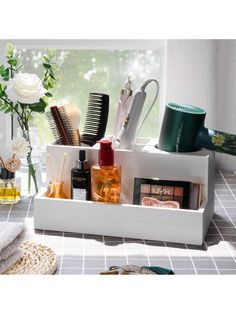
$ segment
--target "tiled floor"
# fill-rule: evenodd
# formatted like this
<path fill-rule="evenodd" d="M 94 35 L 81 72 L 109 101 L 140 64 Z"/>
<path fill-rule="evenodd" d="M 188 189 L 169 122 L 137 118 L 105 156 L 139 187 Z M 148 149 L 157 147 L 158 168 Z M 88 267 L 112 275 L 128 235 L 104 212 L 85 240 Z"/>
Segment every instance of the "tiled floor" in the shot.
<path fill-rule="evenodd" d="M 56 274 L 97 274 L 110 266 L 115 265 L 135 264 L 140 265 L 155 265 L 173 269 L 176 274 L 236 274 L 236 172 L 224 172 L 218 171 L 216 175 L 215 198 L 215 213 L 203 245 L 199 246 L 145 240 L 81 234 L 62 232 L 54 232 L 50 231 L 34 230 L 33 219 L 33 199 L 26 199 L 14 206 L 0 205 L 0 220 L 15 221 L 25 221 L 28 232 L 27 239 L 42 243 L 52 248 L 57 255 L 58 267 Z"/>

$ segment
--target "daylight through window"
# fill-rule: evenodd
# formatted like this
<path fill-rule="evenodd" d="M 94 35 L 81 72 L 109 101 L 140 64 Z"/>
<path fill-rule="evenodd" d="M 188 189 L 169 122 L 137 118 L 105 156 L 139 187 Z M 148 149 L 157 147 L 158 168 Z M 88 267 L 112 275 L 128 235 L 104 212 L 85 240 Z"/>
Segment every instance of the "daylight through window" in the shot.
<path fill-rule="evenodd" d="M 110 106 L 107 130 L 105 134 L 113 134 L 115 118 L 120 92 L 128 75 L 131 75 L 134 85 L 134 89 L 139 88 L 144 81 L 151 78 L 160 79 L 160 50 L 78 50 L 74 49 L 66 50 L 61 49 L 55 51 L 62 63 L 58 74 L 60 78 L 56 88 L 53 92 L 54 96 L 50 104 L 63 105 L 70 103 L 77 104 L 80 108 L 82 113 L 80 126 L 79 128 L 82 133 L 88 102 L 88 96 L 90 92 L 99 92 L 109 94 L 110 100 Z M 46 50 L 41 49 L 37 50 L 33 49 L 18 49 L 24 67 L 23 71 L 37 74 L 41 76 L 43 69 L 39 66 L 42 57 Z M 159 99 L 147 119 L 139 135 L 145 137 L 157 137 L 159 127 L 158 123 L 159 115 Z M 40 144 L 41 147 L 53 141 L 45 115 L 36 114 L 31 123 L 38 129 Z M 156 85 L 150 84 L 147 89 L 147 96 L 144 109 L 143 114 L 151 103 L 155 94 Z"/>

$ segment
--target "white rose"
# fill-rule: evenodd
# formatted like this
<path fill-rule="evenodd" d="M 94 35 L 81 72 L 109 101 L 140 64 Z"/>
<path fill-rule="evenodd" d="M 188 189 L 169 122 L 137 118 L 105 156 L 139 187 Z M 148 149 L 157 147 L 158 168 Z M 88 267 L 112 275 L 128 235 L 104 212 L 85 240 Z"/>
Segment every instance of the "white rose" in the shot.
<path fill-rule="evenodd" d="M 19 74 L 15 74 L 14 78 L 9 80 L 7 86 L 6 93 L 11 101 L 13 102 L 17 102 L 17 101 L 24 104 L 31 104 L 38 103 L 40 99 L 45 93 L 46 91 L 43 86 L 42 82 L 38 77 L 38 76 L 34 74 L 24 73 L 17 73 Z"/>

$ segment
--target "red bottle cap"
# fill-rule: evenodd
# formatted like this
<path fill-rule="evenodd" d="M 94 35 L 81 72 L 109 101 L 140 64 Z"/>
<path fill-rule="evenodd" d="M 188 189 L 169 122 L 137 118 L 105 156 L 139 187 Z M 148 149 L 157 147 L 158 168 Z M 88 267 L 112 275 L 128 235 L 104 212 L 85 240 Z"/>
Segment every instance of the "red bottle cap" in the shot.
<path fill-rule="evenodd" d="M 112 142 L 109 140 L 105 139 L 97 142 L 98 143 L 100 143 L 100 149 L 98 155 L 98 159 L 100 167 L 101 166 L 113 166 L 114 164 L 114 152 L 112 148 Z"/>

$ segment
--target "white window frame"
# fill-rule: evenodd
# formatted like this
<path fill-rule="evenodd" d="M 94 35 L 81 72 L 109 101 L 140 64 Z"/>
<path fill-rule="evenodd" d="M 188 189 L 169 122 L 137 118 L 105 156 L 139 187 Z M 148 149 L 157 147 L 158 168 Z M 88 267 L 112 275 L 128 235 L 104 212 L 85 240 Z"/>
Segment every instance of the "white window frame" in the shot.
<path fill-rule="evenodd" d="M 104 39 L 91 39 L 87 40 L 81 39 L 51 39 L 40 40 L 34 39 L 30 40 L 22 39 L 10 39 L 8 40 L 0 40 L 0 59 L 1 63 L 5 54 L 5 48 L 8 43 L 12 43 L 16 49 L 67 49 L 90 50 L 117 50 L 121 49 L 132 50 L 159 50 L 161 62 L 160 63 L 160 76 L 159 80 L 160 88 L 159 96 L 160 110 L 159 122 L 160 124 L 163 115 L 164 109 L 165 99 L 165 85 L 166 79 L 165 75 L 166 71 L 166 40 L 160 40 L 154 39 L 150 40 L 140 39 L 126 39 L 122 40 Z M 0 112 L 0 133 L 2 134 L 2 138 L 0 138 L 0 144 L 3 144 L 11 138 L 11 116 Z M 16 130 L 16 126 L 14 129 Z"/>

